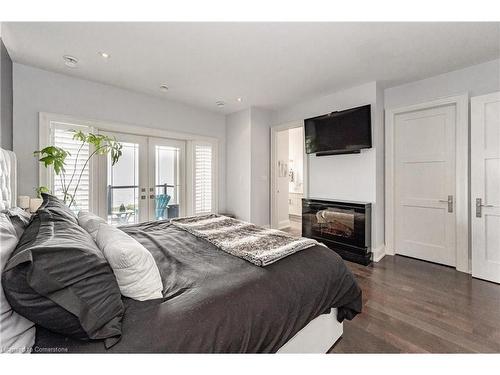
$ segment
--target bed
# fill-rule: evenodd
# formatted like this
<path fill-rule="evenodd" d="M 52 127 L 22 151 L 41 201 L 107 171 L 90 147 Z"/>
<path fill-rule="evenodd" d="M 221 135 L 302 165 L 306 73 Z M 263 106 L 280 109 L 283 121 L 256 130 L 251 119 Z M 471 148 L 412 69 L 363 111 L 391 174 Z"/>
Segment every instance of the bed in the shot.
<path fill-rule="evenodd" d="M 265 267 L 260 267 L 222 251 L 212 244 L 185 231 L 164 220 L 124 226 L 120 229 L 138 241 L 152 254 L 160 272 L 163 285 L 163 298 L 143 302 L 123 297 L 124 309 L 121 340 L 107 349 L 101 340 L 81 341 L 37 326 L 35 344 L 36 352 L 51 352 L 51 348 L 59 348 L 59 352 L 98 353 L 326 353 L 343 334 L 342 320 L 352 318 L 361 311 L 361 292 L 352 274 L 338 255 L 326 247 L 317 246 L 298 252 Z M 15 181 L 11 181 L 9 191 L 15 192 Z M 15 171 L 15 165 L 8 170 Z"/>

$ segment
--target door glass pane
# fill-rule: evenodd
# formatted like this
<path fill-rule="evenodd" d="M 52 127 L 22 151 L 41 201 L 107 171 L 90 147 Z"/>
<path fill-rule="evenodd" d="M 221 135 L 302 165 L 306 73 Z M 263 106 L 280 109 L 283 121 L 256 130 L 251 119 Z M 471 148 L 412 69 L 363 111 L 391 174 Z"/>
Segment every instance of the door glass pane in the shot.
<path fill-rule="evenodd" d="M 179 191 L 180 193 L 179 176 L 179 159 L 180 149 L 176 147 L 160 145 L 155 145 L 155 164 L 156 168 L 155 173 L 155 219 L 159 220 L 162 219 L 178 217 L 180 214 L 179 210 L 180 200 Z"/>
<path fill-rule="evenodd" d="M 139 222 L 139 144 L 122 142 L 122 155 L 117 163 L 113 167 L 111 164 L 111 157 L 108 155 L 108 179 L 107 194 L 108 210 L 107 215 L 109 224 L 120 225 Z"/>

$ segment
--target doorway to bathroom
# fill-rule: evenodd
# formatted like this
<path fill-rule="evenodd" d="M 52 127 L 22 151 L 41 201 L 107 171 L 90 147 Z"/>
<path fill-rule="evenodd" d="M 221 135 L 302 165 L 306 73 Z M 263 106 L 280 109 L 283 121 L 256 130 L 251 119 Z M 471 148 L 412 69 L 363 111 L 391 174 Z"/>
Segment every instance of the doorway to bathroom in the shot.
<path fill-rule="evenodd" d="M 272 128 L 272 174 L 271 217 L 272 227 L 278 229 L 286 231 L 299 236 L 302 234 L 302 200 L 306 195 L 306 157 L 304 151 L 304 137 L 303 124 L 299 123 L 294 123 Z"/>

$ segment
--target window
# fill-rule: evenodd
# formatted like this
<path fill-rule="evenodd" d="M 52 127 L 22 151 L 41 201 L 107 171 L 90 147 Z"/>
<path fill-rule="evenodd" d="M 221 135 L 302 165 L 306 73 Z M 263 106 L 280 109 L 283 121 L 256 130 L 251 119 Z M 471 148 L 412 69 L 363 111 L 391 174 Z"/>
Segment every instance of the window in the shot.
<path fill-rule="evenodd" d="M 40 112 L 39 149 L 51 145 L 63 148 L 71 154 L 66 158 L 65 173 L 65 181 L 69 182 L 73 176 L 71 195 L 80 176 L 80 172 L 86 161 L 93 151 L 93 146 L 83 145 L 80 150 L 81 142 L 73 140 L 73 130 L 80 130 L 87 133 L 114 135 L 123 146 L 123 154 L 118 163 L 111 168 L 108 157 L 95 157 L 85 167 L 81 176 L 79 188 L 75 195 L 75 203 L 72 207 L 73 211 L 87 210 L 116 223 L 129 223 L 191 215 L 198 215 L 218 211 L 218 143 L 215 138 L 176 133 L 154 129 L 74 118 L 69 116 Z M 48 187 L 51 193 L 63 199 L 63 184 L 60 176 L 55 175 L 52 167 L 46 168 L 39 163 L 39 185 Z"/>
<path fill-rule="evenodd" d="M 201 143 L 196 143 L 194 146 L 194 214 L 199 214 L 212 212 L 215 210 L 214 199 L 214 194 L 213 187 L 214 189 L 213 147 L 211 144 Z"/>
<path fill-rule="evenodd" d="M 90 154 L 89 144 L 82 145 L 80 141 L 73 140 L 73 134 L 72 130 L 77 130 L 90 131 L 89 127 L 71 124 L 55 122 L 50 122 L 50 136 L 52 145 L 62 148 L 70 153 L 66 159 L 65 171 L 64 176 L 57 176 L 52 170 L 48 183 L 48 187 L 54 195 L 63 200 L 63 184 L 62 177 L 64 177 L 64 183 L 67 184 L 72 181 L 68 193 L 73 195 L 76 184 L 80 179 L 79 187 L 74 196 L 74 202 L 71 208 L 76 212 L 83 210 L 89 210 L 90 206 L 90 178 L 89 174 L 90 168 L 88 164 L 80 175 L 80 172 Z"/>

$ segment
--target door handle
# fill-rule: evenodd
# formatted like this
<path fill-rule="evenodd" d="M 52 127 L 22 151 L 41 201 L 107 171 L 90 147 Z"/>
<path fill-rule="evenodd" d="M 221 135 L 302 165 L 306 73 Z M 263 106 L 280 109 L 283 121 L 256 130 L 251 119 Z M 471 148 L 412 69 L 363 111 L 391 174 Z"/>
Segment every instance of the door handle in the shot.
<path fill-rule="evenodd" d="M 453 212 L 453 195 L 448 195 L 448 198 L 445 200 L 439 199 L 438 201 L 442 203 L 447 203 L 448 205 L 448 212 L 451 213 Z"/>
<path fill-rule="evenodd" d="M 477 218 L 481 218 L 482 216 L 482 208 L 485 207 L 487 208 L 500 207 L 500 206 L 496 206 L 491 204 L 482 204 L 482 198 L 477 198 L 476 201 L 476 216 Z"/>

